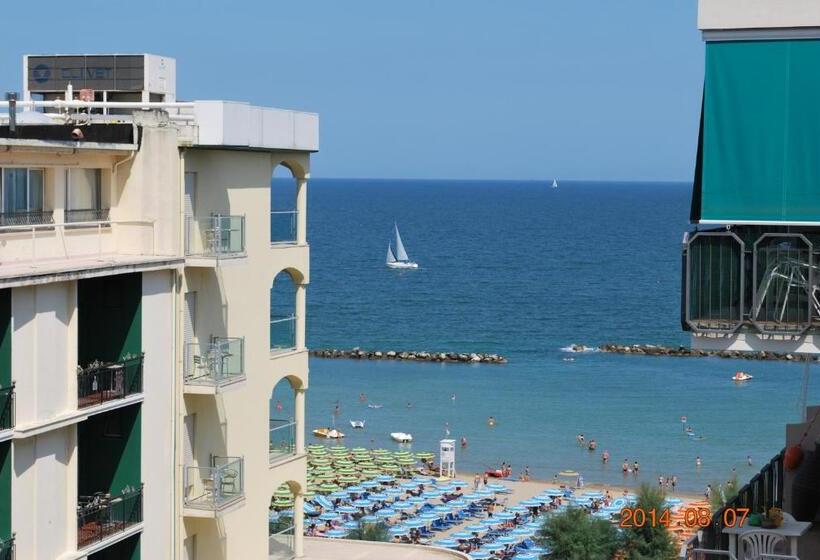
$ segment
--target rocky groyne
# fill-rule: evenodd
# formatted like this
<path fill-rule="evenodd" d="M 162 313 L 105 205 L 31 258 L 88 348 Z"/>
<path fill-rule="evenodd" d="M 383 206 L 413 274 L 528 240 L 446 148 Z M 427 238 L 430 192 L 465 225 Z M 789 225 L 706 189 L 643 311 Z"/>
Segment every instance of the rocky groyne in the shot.
<path fill-rule="evenodd" d="M 738 359 L 776 361 L 800 361 L 804 359 L 802 355 L 777 353 L 764 351 L 753 352 L 747 351 L 724 350 L 720 351 L 695 349 L 682 346 L 674 347 L 646 344 L 625 345 L 617 344 L 604 344 L 597 348 L 602 352 L 635 355 L 681 357 L 716 357 L 730 359 Z M 570 352 L 583 352 L 589 348 L 581 345 L 571 345 Z"/>
<path fill-rule="evenodd" d="M 431 362 L 496 364 L 507 364 L 507 359 L 499 354 L 479 353 L 434 352 L 420 351 L 405 351 L 389 350 L 385 351 L 373 350 L 369 351 L 356 347 L 350 350 L 330 349 L 318 349 L 310 351 L 310 355 L 318 358 L 337 359 L 382 360 L 414 361 Z"/>

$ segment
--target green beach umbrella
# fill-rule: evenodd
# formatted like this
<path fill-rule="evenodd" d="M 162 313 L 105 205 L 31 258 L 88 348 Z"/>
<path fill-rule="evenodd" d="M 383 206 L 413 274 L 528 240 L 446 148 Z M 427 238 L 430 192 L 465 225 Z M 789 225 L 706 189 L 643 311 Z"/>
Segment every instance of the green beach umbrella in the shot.
<path fill-rule="evenodd" d="M 433 453 L 429 452 L 420 452 L 415 454 L 418 459 L 432 459 L 436 456 Z"/>
<path fill-rule="evenodd" d="M 329 483 L 324 483 L 319 485 L 319 491 L 323 493 L 331 493 L 340 490 L 340 488 L 337 484 Z"/>
<path fill-rule="evenodd" d="M 336 478 L 335 474 L 331 472 L 326 472 L 320 474 L 316 476 L 317 479 L 325 481 L 328 480 L 332 480 Z"/>
<path fill-rule="evenodd" d="M 369 451 L 365 448 L 361 447 L 356 447 L 351 450 L 354 453 L 358 453 L 367 452 Z"/>
<path fill-rule="evenodd" d="M 343 475 L 338 478 L 339 482 L 341 482 L 345 484 L 353 484 L 357 483 L 360 479 L 356 476 L 350 475 Z"/>

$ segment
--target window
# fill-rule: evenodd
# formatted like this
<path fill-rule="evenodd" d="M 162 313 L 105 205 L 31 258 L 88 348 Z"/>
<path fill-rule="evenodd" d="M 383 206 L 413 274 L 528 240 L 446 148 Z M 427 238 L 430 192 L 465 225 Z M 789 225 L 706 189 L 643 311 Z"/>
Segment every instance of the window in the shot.
<path fill-rule="evenodd" d="M 108 221 L 108 209 L 102 207 L 102 185 L 100 169 L 71 169 L 68 173 L 68 187 L 66 191 L 65 222 L 85 222 Z"/>
<path fill-rule="evenodd" d="M 52 223 L 51 212 L 43 212 L 44 186 L 43 169 L 11 168 L 3 168 L 0 177 L 2 200 L 2 215 L 0 215 L 0 225 L 19 225 L 45 223 Z"/>

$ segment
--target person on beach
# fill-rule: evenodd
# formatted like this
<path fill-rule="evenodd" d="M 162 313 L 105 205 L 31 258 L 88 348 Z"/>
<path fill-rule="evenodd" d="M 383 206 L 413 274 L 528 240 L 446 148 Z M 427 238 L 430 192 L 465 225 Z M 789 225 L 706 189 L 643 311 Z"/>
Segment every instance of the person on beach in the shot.
<path fill-rule="evenodd" d="M 483 484 L 485 488 L 488 484 L 488 474 L 485 472 L 483 476 Z"/>
<path fill-rule="evenodd" d="M 604 464 L 608 463 L 610 456 L 608 452 L 608 450 L 604 450 L 604 451 L 602 454 L 602 461 Z"/>
<path fill-rule="evenodd" d="M 283 409 L 283 406 L 281 400 L 277 400 L 276 407 L 277 412 L 281 413 Z"/>
<path fill-rule="evenodd" d="M 633 474 L 637 476 L 640 467 L 638 462 L 639 461 L 635 460 L 633 466 Z"/>
<path fill-rule="evenodd" d="M 699 468 L 702 466 L 702 461 L 700 456 L 697 456 L 696 459 L 696 467 Z"/>
<path fill-rule="evenodd" d="M 577 479 L 576 483 L 578 488 L 583 488 L 584 486 L 584 482 L 583 475 L 579 473 Z"/>
<path fill-rule="evenodd" d="M 524 470 L 522 474 L 521 479 L 524 481 L 529 481 L 530 479 L 530 470 L 528 466 L 525 466 Z"/>
<path fill-rule="evenodd" d="M 629 464 L 628 459 L 624 459 L 624 461 L 622 465 L 622 470 L 623 474 L 627 474 L 629 470 Z"/>
<path fill-rule="evenodd" d="M 711 496 L 712 490 L 711 484 L 707 484 L 704 494 L 706 500 L 709 501 Z"/>
<path fill-rule="evenodd" d="M 364 392 L 361 392 L 359 396 L 359 401 L 363 403 L 367 400 L 366 396 Z"/>
<path fill-rule="evenodd" d="M 462 448 L 466 448 L 468 443 L 467 440 L 466 436 L 462 436 L 461 439 L 461 446 Z"/>
<path fill-rule="evenodd" d="M 752 466 L 752 459 L 750 455 L 747 455 L 747 464 L 748 466 Z"/>
<path fill-rule="evenodd" d="M 671 480 L 671 484 L 672 492 L 674 493 L 677 483 L 677 476 L 675 475 L 673 475 Z"/>
<path fill-rule="evenodd" d="M 658 485 L 659 489 L 662 489 L 664 485 L 664 478 L 661 474 L 658 478 Z"/>
<path fill-rule="evenodd" d="M 479 487 L 481 481 L 481 477 L 479 473 L 476 473 L 474 479 L 474 491 L 477 491 Z"/>

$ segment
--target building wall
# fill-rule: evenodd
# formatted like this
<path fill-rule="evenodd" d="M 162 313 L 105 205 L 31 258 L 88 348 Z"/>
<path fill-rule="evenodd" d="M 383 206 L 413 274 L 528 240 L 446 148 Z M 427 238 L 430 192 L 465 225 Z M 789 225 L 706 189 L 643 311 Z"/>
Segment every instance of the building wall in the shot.
<path fill-rule="evenodd" d="M 820 27 L 820 3 L 814 0 L 699 0 L 698 27 L 702 30 L 779 28 L 793 28 Z"/>
<path fill-rule="evenodd" d="M 218 450 L 223 444 L 226 455 L 245 457 L 245 500 L 243 506 L 222 515 L 218 521 L 189 519 L 183 524 L 180 545 L 185 539 L 196 533 L 198 560 L 265 557 L 268 553 L 268 512 L 273 490 L 287 480 L 304 488 L 306 472 L 306 461 L 303 456 L 271 469 L 268 452 L 268 438 L 270 397 L 277 382 L 286 377 L 295 385 L 307 386 L 307 359 L 300 359 L 304 352 L 271 356 L 269 345 L 269 293 L 276 273 L 288 269 L 299 284 L 306 284 L 309 278 L 307 246 L 270 247 L 270 181 L 274 166 L 283 158 L 294 158 L 293 168 L 307 169 L 307 156 L 212 150 L 189 150 L 184 155 L 185 171 L 197 173 L 196 214 L 204 217 L 213 212 L 246 216 L 246 259 L 211 270 L 186 271 L 184 290 L 197 289 L 197 334 L 202 342 L 210 333 L 244 337 L 246 382 L 237 387 L 214 396 L 185 396 L 184 411 L 197 414 L 196 453 L 200 462 L 208 459 L 202 445 Z"/>

